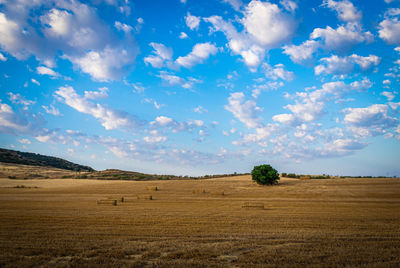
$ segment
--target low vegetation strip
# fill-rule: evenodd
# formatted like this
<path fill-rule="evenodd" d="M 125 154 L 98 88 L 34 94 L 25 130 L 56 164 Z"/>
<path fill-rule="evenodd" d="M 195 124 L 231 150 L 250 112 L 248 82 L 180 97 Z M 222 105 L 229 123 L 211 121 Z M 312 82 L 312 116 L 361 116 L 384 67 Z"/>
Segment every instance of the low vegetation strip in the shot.
<path fill-rule="evenodd" d="M 251 209 L 264 209 L 264 203 L 258 202 L 245 202 L 244 204 L 243 202 L 242 208 Z"/>

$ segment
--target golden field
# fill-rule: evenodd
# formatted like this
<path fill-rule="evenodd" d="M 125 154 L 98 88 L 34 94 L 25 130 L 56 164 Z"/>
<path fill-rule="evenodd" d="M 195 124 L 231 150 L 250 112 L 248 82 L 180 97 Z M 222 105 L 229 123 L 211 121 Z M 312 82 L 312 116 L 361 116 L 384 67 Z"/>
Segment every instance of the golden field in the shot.
<path fill-rule="evenodd" d="M 259 186 L 251 181 L 251 176 L 241 176 L 202 180 L 122 181 L 71 179 L 61 178 L 74 172 L 43 168 L 37 168 L 0 163 L 0 267 L 200 267 L 271 267 L 340 266 L 400 267 L 400 178 L 303 180 L 283 178 L 277 186 Z M 97 200 L 119 200 L 123 196 L 126 202 L 115 205 L 111 203 L 97 204 Z M 14 174 L 18 177 L 29 178 L 29 174 L 37 174 L 30 179 L 9 179 Z M 151 195 L 153 199 L 137 198 Z M 251 207 L 242 207 L 245 203 Z"/>

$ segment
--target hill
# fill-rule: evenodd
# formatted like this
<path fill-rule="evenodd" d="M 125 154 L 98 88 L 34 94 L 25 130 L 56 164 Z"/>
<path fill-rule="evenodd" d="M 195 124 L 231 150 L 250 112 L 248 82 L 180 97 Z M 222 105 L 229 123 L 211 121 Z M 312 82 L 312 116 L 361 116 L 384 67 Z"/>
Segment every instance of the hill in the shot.
<path fill-rule="evenodd" d="M 35 166 L 42 166 L 51 167 L 68 170 L 75 171 L 86 171 L 90 172 L 95 170 L 88 166 L 79 165 L 69 161 L 60 158 L 33 153 L 23 152 L 11 150 L 0 148 L 0 162 L 18 164 L 28 165 Z"/>

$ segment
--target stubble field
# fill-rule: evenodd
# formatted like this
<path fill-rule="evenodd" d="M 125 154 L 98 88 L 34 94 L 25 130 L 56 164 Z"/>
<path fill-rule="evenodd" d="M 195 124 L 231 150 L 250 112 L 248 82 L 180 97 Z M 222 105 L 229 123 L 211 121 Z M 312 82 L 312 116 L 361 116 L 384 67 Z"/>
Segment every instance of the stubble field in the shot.
<path fill-rule="evenodd" d="M 0 267 L 7 267 L 100 267 L 233 267 L 358 266 L 392 267 L 400 265 L 400 180 L 387 178 L 377 179 L 341 179 L 315 180 L 281 179 L 278 186 L 262 187 L 252 182 L 250 176 L 242 176 L 202 180 L 138 181 L 109 181 L 74 179 L 61 179 L 60 174 L 49 176 L 56 179 L 34 179 L 22 180 L 8 179 L 12 166 L 4 166 L 0 178 Z M 109 202 L 98 205 L 97 200 L 119 200 L 123 196 L 126 202 L 115 205 Z M 242 208 L 246 202 L 253 206 L 263 202 L 264 208 Z M 150 194 L 153 200 L 146 199 Z"/>

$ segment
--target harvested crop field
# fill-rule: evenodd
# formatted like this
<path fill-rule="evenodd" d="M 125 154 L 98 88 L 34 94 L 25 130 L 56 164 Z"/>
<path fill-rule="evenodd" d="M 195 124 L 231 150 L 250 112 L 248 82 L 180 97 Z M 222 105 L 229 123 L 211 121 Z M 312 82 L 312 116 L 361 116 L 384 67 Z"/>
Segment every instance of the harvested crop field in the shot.
<path fill-rule="evenodd" d="M 316 180 L 282 179 L 277 186 L 259 186 L 251 181 L 250 175 L 204 180 L 141 181 L 116 181 L 64 179 L 40 179 L 18 180 L 0 177 L 0 267 L 52 266 L 69 267 L 197 267 L 340 266 L 368 266 L 391 267 L 400 265 L 400 180 L 387 178 L 377 179 L 340 179 Z M 117 200 L 117 206 L 113 202 L 108 200 Z M 105 200 L 101 205 L 98 200 Z"/>

